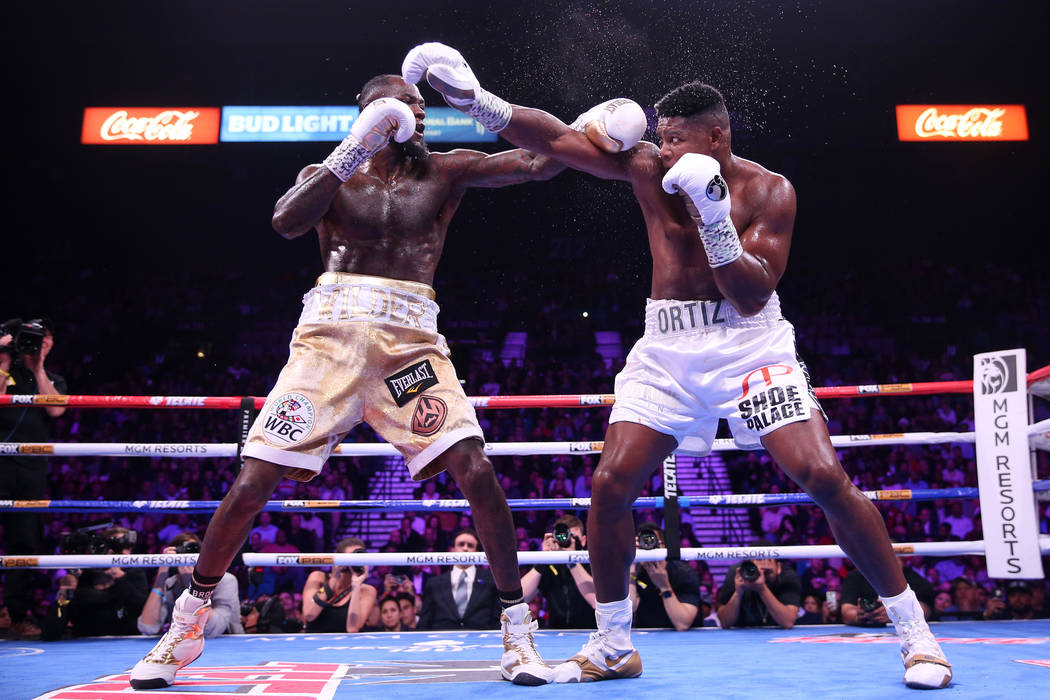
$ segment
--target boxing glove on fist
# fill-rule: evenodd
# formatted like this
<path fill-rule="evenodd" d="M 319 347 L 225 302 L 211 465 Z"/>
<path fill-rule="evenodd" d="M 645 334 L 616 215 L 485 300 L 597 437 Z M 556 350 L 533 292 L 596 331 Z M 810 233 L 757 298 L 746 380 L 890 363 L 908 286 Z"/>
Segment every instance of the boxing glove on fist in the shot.
<path fill-rule="evenodd" d="M 453 48 L 437 42 L 429 42 L 417 46 L 410 50 L 403 61 L 402 76 L 406 82 L 416 83 L 425 75 L 428 83 L 441 94 L 449 105 L 467 113 L 492 132 L 497 132 L 506 127 L 512 117 L 512 108 L 510 104 L 498 97 L 482 89 L 478 80 L 460 52 Z"/>
<path fill-rule="evenodd" d="M 718 161 L 708 155 L 688 153 L 681 156 L 674 166 L 668 170 L 662 181 L 663 189 L 669 194 L 677 193 L 683 197 L 687 210 L 698 226 L 703 244 L 711 267 L 719 267 L 731 263 L 742 255 L 743 250 L 737 233 L 730 217 L 731 201 L 728 186 L 721 175 Z"/>
<path fill-rule="evenodd" d="M 642 137 L 647 127 L 647 121 L 643 110 L 635 101 L 625 98 L 617 98 L 598 105 L 579 116 L 571 126 L 576 130 L 583 131 L 591 142 L 604 151 L 613 153 L 628 150 L 634 146 Z"/>
<path fill-rule="evenodd" d="M 352 126 L 350 133 L 325 160 L 324 164 L 342 181 L 346 182 L 361 164 L 384 147 L 392 136 L 398 142 L 404 142 L 410 139 L 415 132 L 416 122 L 415 116 L 410 107 L 402 101 L 392 98 L 380 98 L 373 101 L 362 110 Z"/>

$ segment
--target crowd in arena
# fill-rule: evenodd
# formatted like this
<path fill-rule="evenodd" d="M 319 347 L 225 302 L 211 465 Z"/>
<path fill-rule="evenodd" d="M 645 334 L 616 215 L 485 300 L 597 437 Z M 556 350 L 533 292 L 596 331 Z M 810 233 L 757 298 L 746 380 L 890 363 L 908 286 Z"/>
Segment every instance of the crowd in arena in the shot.
<path fill-rule="evenodd" d="M 977 336 L 967 322 L 989 302 L 975 281 L 950 270 L 906 319 L 883 313 L 846 313 L 844 292 L 806 309 L 807 282 L 795 283 L 794 298 L 785 293 L 785 312 L 796 325 L 801 353 L 817 386 L 964 379 L 972 377 L 972 352 L 997 348 L 996 331 L 1036 326 L 1050 314 L 1045 302 L 993 315 Z M 57 317 L 52 368 L 66 378 L 69 393 L 265 396 L 283 359 L 290 325 L 262 321 L 266 301 L 225 310 L 239 317 L 237 327 L 255 329 L 256 335 L 219 331 L 208 313 L 209 299 L 198 287 L 175 292 L 166 307 L 129 298 L 128 305 L 142 304 L 144 334 L 177 307 L 185 319 L 161 349 L 140 338 L 130 346 L 121 372 L 113 355 L 98 357 L 98 322 L 80 321 L 75 300 Z M 594 353 L 593 330 L 620 328 L 625 352 L 639 330 L 634 305 L 588 320 L 553 298 L 531 310 L 493 318 L 491 325 L 462 323 L 472 315 L 468 289 L 438 287 L 450 343 L 467 395 L 610 393 L 619 365 Z M 231 625 L 251 634 L 307 630 L 314 607 L 327 608 L 338 593 L 340 575 L 375 590 L 357 631 L 425 629 L 427 582 L 441 573 L 441 567 L 376 566 L 363 574 L 327 570 L 311 585 L 309 568 L 281 567 L 254 570 L 233 568 L 240 608 Z M 238 472 L 236 459 L 53 457 L 47 460 L 48 496 L 55 500 L 221 500 Z M 929 583 L 929 620 L 1047 618 L 1046 581 L 1007 582 L 989 578 L 982 556 L 912 557 L 901 561 Z M 52 438 L 59 442 L 232 442 L 239 433 L 239 417 L 234 411 L 73 409 L 52 421 Z M 840 449 L 840 460 L 861 489 L 938 489 L 979 485 L 972 443 Z M 973 399 L 963 394 L 825 400 L 831 435 L 932 431 L 974 431 Z M 209 513 L 140 513 L 50 513 L 45 516 L 41 554 L 68 551 L 71 532 L 106 521 L 114 552 L 159 553 L 185 532 L 202 538 Z M 596 408 L 485 410 L 478 414 L 489 442 L 601 441 L 610 409 Z M 335 552 L 349 538 L 361 536 L 362 516 L 356 513 L 262 513 L 245 550 L 278 553 Z M 598 455 L 492 457 L 507 498 L 588 498 Z M 972 498 L 878 503 L 892 539 L 901 543 L 983 539 L 979 503 Z M 33 571 L 34 603 L 17 625 L 0 606 L 0 635 L 54 638 L 97 632 L 95 627 L 78 629 L 63 612 L 86 586 L 77 579 L 84 571 Z M 697 547 L 765 541 L 783 545 L 834 543 L 820 509 L 809 506 L 751 508 L 748 530 L 735 542 L 698 540 L 687 517 L 681 528 L 683 546 Z M 843 587 L 854 567 L 847 559 L 779 561 L 780 580 L 797 579 L 798 624 L 843 622 Z M 448 551 L 473 527 L 469 511 L 407 512 L 396 529 L 362 538 L 362 549 L 389 552 Z M 309 483 L 285 481 L 274 498 L 306 500 L 368 499 L 375 492 L 374 475 L 383 469 L 382 457 L 330 459 L 322 475 Z M 763 451 L 730 453 L 724 458 L 733 493 L 785 493 L 799 490 Z M 586 511 L 515 510 L 519 550 L 540 550 L 558 518 L 574 515 L 586 522 Z M 722 579 L 703 561 L 690 561 L 697 610 L 693 626 L 716 625 Z M 96 571 L 90 587 L 96 592 L 131 587 L 162 583 L 167 572 Z M 504 362 L 498 351 L 509 317 L 528 324 L 529 341 L 524 359 Z M 453 482 L 443 475 L 415 486 L 415 499 L 461 498 Z M 140 634 L 141 596 L 127 594 L 116 634 Z M 541 587 L 530 604 L 541 626 L 556 626 Z M 1047 337 L 1028 343 L 1030 369 L 1050 357 Z M 365 424 L 347 437 L 350 442 L 381 441 Z M 1038 512 L 1040 532 L 1050 532 L 1050 504 L 1042 500 Z M 1037 453 L 1037 477 L 1050 478 L 1048 453 Z M 1022 284 L 1005 270 L 996 270 L 997 284 Z M 662 526 L 660 510 L 637 514 Z M 489 307 L 510 306 L 497 290 Z M 642 496 L 661 494 L 658 477 Z M 121 550 L 127 532 L 135 532 L 135 542 Z M 488 348 L 467 339 L 490 336 Z M 930 271 L 919 263 L 912 274 L 920 277 Z"/>

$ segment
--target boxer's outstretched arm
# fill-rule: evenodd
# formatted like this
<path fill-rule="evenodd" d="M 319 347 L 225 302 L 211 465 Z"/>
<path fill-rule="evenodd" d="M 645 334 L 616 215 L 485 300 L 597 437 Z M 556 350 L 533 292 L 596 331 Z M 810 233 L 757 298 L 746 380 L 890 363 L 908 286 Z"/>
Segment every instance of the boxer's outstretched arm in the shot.
<path fill-rule="evenodd" d="M 462 187 L 482 187 L 497 188 L 532 181 L 544 181 L 552 178 L 563 171 L 567 166 L 548 156 L 540 155 L 524 149 L 515 149 L 489 155 L 482 152 L 463 149 L 457 149 L 448 154 L 465 159 L 465 167 L 458 179 L 458 184 Z"/>
<path fill-rule="evenodd" d="M 628 165 L 630 161 L 630 151 L 623 153 L 607 153 L 598 148 L 582 133 L 572 129 L 555 117 L 541 110 L 514 105 L 511 121 L 500 133 L 503 138 L 522 148 L 549 156 L 572 168 L 583 171 L 601 178 L 628 181 Z"/>

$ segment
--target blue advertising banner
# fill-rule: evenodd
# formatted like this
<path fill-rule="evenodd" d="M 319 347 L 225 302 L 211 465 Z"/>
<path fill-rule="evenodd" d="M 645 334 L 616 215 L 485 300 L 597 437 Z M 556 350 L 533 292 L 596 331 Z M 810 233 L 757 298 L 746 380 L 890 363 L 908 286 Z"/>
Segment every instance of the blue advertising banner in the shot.
<path fill-rule="evenodd" d="M 220 142 L 328 141 L 340 141 L 346 136 L 359 111 L 356 106 L 223 106 L 222 111 Z M 427 110 L 425 138 L 430 143 L 452 142 L 465 143 L 496 142 L 498 136 L 487 131 L 470 117 L 449 107 L 434 107 Z"/>

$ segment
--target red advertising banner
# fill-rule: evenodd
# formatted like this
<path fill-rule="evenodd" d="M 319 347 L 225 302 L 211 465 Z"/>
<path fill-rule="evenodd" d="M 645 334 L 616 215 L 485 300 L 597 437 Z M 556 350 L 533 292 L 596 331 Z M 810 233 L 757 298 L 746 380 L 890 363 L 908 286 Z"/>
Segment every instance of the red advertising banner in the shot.
<path fill-rule="evenodd" d="M 125 145 L 182 145 L 217 144 L 219 135 L 221 109 L 213 107 L 172 107 L 151 108 L 129 107 L 87 107 L 84 112 L 82 135 L 82 144 Z"/>
<path fill-rule="evenodd" d="M 1024 105 L 897 105 L 896 110 L 899 141 L 990 141 L 994 140 L 1017 141 L 1028 141 L 1028 128 Z"/>

